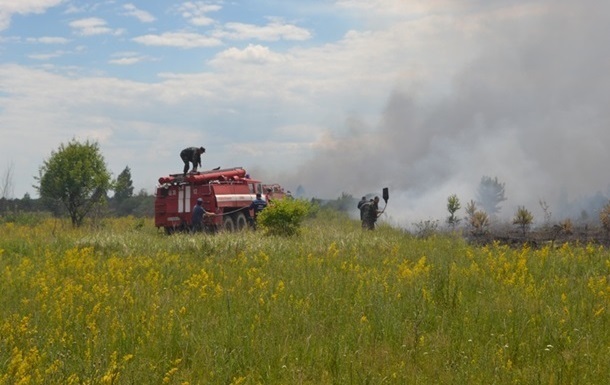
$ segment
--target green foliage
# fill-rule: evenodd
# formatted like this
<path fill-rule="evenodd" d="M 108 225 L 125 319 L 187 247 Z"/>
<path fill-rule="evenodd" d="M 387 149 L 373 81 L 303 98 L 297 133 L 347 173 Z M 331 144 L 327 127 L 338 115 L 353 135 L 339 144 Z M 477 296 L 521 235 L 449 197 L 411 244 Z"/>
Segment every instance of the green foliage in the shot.
<path fill-rule="evenodd" d="M 257 220 L 259 226 L 264 230 L 266 234 L 273 235 L 288 236 L 297 235 L 300 230 L 301 223 L 308 213 L 311 206 L 309 202 L 299 199 L 283 199 L 276 200 L 259 214 Z"/>
<path fill-rule="evenodd" d="M 124 170 L 119 174 L 114 184 L 114 199 L 119 203 L 123 202 L 124 200 L 133 196 L 133 191 L 134 189 L 130 169 L 127 165 Z"/>
<path fill-rule="evenodd" d="M 447 209 L 450 214 L 446 221 L 453 229 L 462 220 L 456 216 L 456 212 L 461 208 L 461 205 L 458 196 L 454 194 L 448 197 L 447 205 Z"/>
<path fill-rule="evenodd" d="M 478 248 L 458 238 L 440 235 L 418 240 L 402 230 L 383 226 L 376 232 L 361 232 L 359 223 L 341 212 L 323 209 L 316 220 L 304 220 L 300 237 L 262 237 L 256 232 L 164 236 L 155 230 L 153 219 L 105 218 L 99 230 L 71 227 L 68 220 L 48 218 L 29 226 L 0 222 L 0 265 L 4 274 L 0 280 L 0 384 L 321 384 L 610 384 L 606 353 L 610 345 L 608 273 L 609 249 L 600 246 L 566 244 L 516 248 L 492 244 Z"/>
<path fill-rule="evenodd" d="M 97 143 L 88 141 L 81 143 L 74 139 L 66 145 L 62 143 L 57 151 L 53 151 L 49 159 L 45 160 L 39 170 L 39 177 L 34 178 L 40 183 L 35 187 L 45 202 L 53 209 L 58 202 L 69 214 L 73 226 L 77 227 L 81 225 L 84 219 L 95 206 L 105 202 L 106 194 L 111 185 L 111 177 Z"/>
<path fill-rule="evenodd" d="M 438 233 L 438 226 L 439 224 L 437 220 L 423 220 L 412 224 L 416 229 L 416 237 L 421 238 L 428 238 Z"/>
<path fill-rule="evenodd" d="M 515 215 L 513 219 L 513 224 L 521 228 L 523 236 L 529 228 L 532 223 L 534 218 L 530 211 L 525 208 L 526 207 L 519 206 Z"/>
<path fill-rule="evenodd" d="M 330 200 L 325 202 L 324 206 L 339 211 L 349 212 L 353 210 L 357 203 L 357 200 L 351 195 L 343 192 L 341 196 L 334 200 Z"/>
<path fill-rule="evenodd" d="M 475 202 L 471 200 L 467 205 L 466 210 L 468 217 L 468 223 L 471 228 L 472 234 L 478 236 L 485 234 L 488 230 L 490 224 L 489 217 L 485 211 L 479 210 L 477 208 Z"/>

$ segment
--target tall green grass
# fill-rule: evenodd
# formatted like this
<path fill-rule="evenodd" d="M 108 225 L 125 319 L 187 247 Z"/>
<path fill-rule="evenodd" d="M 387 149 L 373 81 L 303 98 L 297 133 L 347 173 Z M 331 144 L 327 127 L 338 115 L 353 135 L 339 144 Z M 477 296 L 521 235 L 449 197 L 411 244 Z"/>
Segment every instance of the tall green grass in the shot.
<path fill-rule="evenodd" d="M 165 236 L 154 228 L 152 222 L 133 219 L 106 220 L 99 226 L 74 229 L 67 223 L 49 218 L 35 225 L 3 223 L 0 228 L 0 384 L 52 383 L 127 384 L 450 384 L 466 383 L 489 384 L 610 384 L 607 357 L 610 350 L 608 319 L 610 252 L 587 245 L 550 245 L 541 249 L 511 249 L 503 246 L 471 247 L 458 238 L 444 235 L 419 240 L 400 230 L 381 225 L 374 232 L 361 230 L 359 223 L 325 211 L 306 221 L 299 237 L 269 237 L 257 232 Z"/>

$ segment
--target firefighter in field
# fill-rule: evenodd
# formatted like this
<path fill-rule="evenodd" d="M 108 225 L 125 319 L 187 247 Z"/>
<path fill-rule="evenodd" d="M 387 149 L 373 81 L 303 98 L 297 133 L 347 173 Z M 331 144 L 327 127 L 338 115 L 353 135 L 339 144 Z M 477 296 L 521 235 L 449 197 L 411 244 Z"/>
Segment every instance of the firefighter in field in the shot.
<path fill-rule="evenodd" d="M 202 205 L 203 201 L 201 197 L 197 199 L 197 202 L 193 208 L 191 222 L 193 232 L 201 232 L 203 229 L 203 217 L 206 215 L 215 215 L 212 213 L 208 212 L 204 209 Z"/>
<path fill-rule="evenodd" d="M 363 196 L 359 202 L 358 201 L 357 208 L 359 209 L 360 213 L 360 218 L 361 222 L 363 222 L 365 209 L 362 207 L 365 206 L 367 203 L 366 196 Z"/>
<path fill-rule="evenodd" d="M 191 162 L 193 166 L 191 171 L 196 173 L 198 166 L 201 167 L 201 154 L 205 153 L 205 147 L 189 147 L 181 150 L 180 157 L 184 163 L 183 174 L 185 176 L 189 169 L 190 164 Z"/>
<path fill-rule="evenodd" d="M 374 230 L 375 228 L 375 224 L 377 220 L 381 213 L 378 208 L 379 198 L 377 195 L 376 197 L 363 205 L 364 210 L 363 215 L 364 213 L 363 220 L 363 229 Z"/>
<path fill-rule="evenodd" d="M 263 199 L 260 193 L 256 193 L 256 199 L 252 201 L 251 205 L 248 208 L 253 210 L 254 216 L 250 218 L 250 222 L 253 229 L 256 229 L 256 225 L 258 213 L 259 213 L 264 210 L 267 206 L 267 201 Z"/>

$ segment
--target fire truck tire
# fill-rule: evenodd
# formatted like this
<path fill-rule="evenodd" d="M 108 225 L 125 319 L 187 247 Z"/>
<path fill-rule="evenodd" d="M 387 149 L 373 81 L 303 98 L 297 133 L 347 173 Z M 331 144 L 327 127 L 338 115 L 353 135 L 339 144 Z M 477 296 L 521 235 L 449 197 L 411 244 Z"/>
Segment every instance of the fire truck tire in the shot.
<path fill-rule="evenodd" d="M 230 232 L 234 232 L 235 230 L 235 225 L 234 221 L 232 217 L 227 215 L 227 216 L 224 217 L 223 222 L 223 229 L 226 231 Z"/>
<path fill-rule="evenodd" d="M 238 213 L 235 219 L 236 229 L 238 231 L 242 231 L 246 229 L 247 227 L 247 221 L 246 217 L 244 213 Z"/>

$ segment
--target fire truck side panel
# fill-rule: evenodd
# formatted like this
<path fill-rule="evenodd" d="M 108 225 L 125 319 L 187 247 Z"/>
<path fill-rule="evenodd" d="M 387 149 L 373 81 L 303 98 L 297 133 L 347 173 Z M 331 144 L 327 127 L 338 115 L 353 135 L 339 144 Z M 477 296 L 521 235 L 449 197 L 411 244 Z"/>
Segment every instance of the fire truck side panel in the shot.
<path fill-rule="evenodd" d="M 218 207 L 223 208 L 236 208 L 249 206 L 252 201 L 255 197 L 251 191 L 252 184 L 245 183 L 241 184 L 213 185 Z"/>

